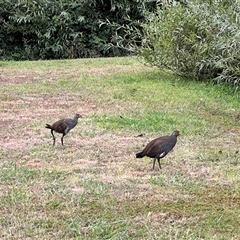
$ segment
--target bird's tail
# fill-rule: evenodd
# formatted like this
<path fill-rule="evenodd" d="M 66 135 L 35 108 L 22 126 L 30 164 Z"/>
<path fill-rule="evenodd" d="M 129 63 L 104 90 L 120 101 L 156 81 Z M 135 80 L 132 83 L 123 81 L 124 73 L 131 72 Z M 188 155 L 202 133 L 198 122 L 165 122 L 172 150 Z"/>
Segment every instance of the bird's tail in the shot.
<path fill-rule="evenodd" d="M 143 152 L 140 152 L 136 154 L 136 158 L 143 158 L 144 156 Z"/>
<path fill-rule="evenodd" d="M 50 124 L 46 124 L 45 128 L 47 128 L 52 129 L 52 128 Z"/>

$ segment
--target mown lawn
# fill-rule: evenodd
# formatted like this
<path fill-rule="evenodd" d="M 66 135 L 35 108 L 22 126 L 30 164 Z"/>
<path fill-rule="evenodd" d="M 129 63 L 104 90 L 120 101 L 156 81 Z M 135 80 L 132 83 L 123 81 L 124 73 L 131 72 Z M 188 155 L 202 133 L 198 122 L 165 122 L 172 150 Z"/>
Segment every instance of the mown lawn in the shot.
<path fill-rule="evenodd" d="M 0 239 L 179 239 L 240 239 L 240 95 L 225 87 L 196 82 L 148 67 L 134 58 L 109 58 L 107 59 L 87 59 L 52 61 L 0 62 L 0 108 Z M 150 140 L 161 135 L 169 135 L 175 130 L 182 131 L 175 149 L 161 161 L 162 170 L 150 171 L 153 161 L 148 158 L 136 159 L 135 154 L 143 148 Z M 44 128 L 46 123 L 50 124 L 62 118 L 71 117 L 77 112 L 83 115 L 78 124 L 64 139 L 65 145 L 61 146 L 60 135 L 56 134 L 56 146 L 52 147 L 52 137 L 49 129 Z"/>

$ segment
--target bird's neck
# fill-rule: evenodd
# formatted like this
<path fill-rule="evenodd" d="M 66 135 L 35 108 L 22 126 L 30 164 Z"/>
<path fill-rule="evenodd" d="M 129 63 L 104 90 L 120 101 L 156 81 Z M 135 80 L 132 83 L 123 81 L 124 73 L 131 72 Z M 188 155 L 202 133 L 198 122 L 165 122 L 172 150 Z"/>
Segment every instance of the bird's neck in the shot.
<path fill-rule="evenodd" d="M 78 117 L 74 117 L 73 119 L 76 123 L 78 121 Z"/>

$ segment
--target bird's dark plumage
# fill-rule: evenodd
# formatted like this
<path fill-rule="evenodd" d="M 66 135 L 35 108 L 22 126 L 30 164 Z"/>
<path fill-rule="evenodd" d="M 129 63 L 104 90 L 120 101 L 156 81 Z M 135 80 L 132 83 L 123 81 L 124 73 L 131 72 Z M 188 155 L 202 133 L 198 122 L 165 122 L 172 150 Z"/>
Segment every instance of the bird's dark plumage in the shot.
<path fill-rule="evenodd" d="M 51 129 L 51 133 L 53 137 L 53 147 L 55 144 L 55 137 L 53 133 L 53 131 L 57 132 L 58 133 L 62 133 L 61 142 L 63 146 L 63 137 L 72 129 L 77 125 L 78 119 L 82 117 L 80 114 L 75 114 L 74 118 L 72 119 L 69 118 L 60 120 L 56 122 L 51 125 L 50 124 L 46 124 L 45 128 Z"/>
<path fill-rule="evenodd" d="M 159 168 L 161 169 L 160 159 L 164 157 L 173 149 L 176 144 L 177 140 L 177 138 L 180 134 L 180 132 L 179 131 L 175 131 L 169 136 L 163 136 L 155 139 L 149 142 L 143 150 L 143 151 L 140 152 L 136 154 L 136 158 L 142 158 L 145 156 L 152 158 L 154 158 L 153 163 L 153 167 L 152 169 L 154 170 L 156 159 L 158 162 Z"/>

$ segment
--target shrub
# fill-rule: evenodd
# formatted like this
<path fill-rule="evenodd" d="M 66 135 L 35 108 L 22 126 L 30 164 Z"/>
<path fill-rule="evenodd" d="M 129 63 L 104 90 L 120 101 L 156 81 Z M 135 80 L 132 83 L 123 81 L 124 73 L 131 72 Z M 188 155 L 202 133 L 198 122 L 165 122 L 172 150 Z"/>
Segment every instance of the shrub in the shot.
<path fill-rule="evenodd" d="M 198 80 L 204 80 L 208 81 L 212 80 L 218 83 L 226 83 L 232 85 L 237 90 L 240 85 L 240 8 L 240 4 L 238 0 L 229 1 L 223 0 L 212 0 L 202 1 L 199 0 L 195 1 L 189 1 L 186 5 L 180 4 L 176 4 L 166 5 L 157 11 L 157 14 L 150 14 L 147 23 L 143 25 L 144 37 L 143 46 L 139 54 L 149 63 L 163 69 L 169 69 L 181 75 Z"/>
<path fill-rule="evenodd" d="M 21 60 L 26 59 L 55 59 L 66 58 L 123 56 L 132 53 L 136 54 L 134 46 L 140 45 L 141 37 L 136 29 L 141 29 L 140 22 L 145 20 L 145 9 L 151 10 L 156 9 L 156 0 L 108 0 L 104 1 L 100 0 L 83 0 L 79 1 L 65 0 L 60 1 L 54 0 L 37 0 L 33 1 L 25 0 L 0 0 L 0 59 L 4 60 L 7 59 Z"/>

